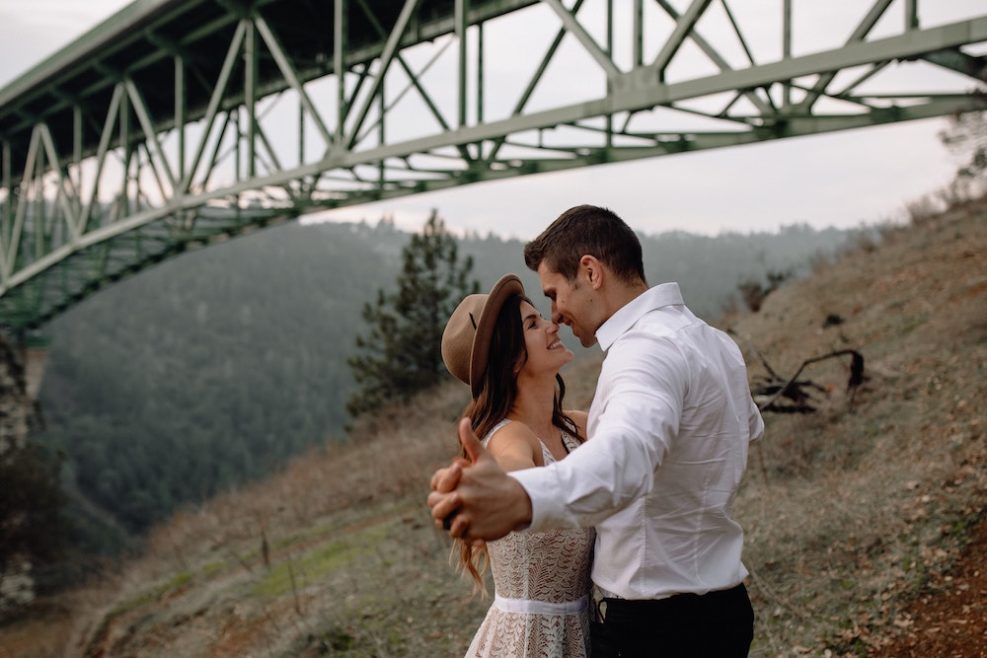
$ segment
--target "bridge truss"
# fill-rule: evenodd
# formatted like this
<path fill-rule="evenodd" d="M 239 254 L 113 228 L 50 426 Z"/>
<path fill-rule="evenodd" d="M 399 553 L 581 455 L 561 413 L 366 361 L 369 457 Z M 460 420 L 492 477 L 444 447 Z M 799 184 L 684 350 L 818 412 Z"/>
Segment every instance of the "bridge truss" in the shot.
<path fill-rule="evenodd" d="M 935 25 L 922 23 L 919 0 L 862 1 L 851 22 L 825 47 L 802 43 L 791 0 L 770 3 L 730 0 L 139 0 L 0 91 L 0 325 L 21 332 L 35 329 L 104 286 L 177 254 L 302 214 L 495 179 L 939 116 L 983 108 L 987 14 Z M 957 85 L 949 92 L 916 88 L 902 72 L 917 64 L 947 73 Z M 531 22 L 547 26 L 532 40 L 522 27 Z"/>

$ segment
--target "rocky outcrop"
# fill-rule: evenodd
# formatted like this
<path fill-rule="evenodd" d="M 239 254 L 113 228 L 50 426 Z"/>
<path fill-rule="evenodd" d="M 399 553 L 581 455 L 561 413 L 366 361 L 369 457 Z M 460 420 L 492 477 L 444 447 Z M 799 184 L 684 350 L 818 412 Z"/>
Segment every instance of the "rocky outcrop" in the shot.
<path fill-rule="evenodd" d="M 26 391 L 25 370 L 17 350 L 8 339 L 0 334 L 0 463 L 12 461 L 18 452 L 25 449 L 29 432 L 35 417 L 34 406 Z M 9 560 L 0 560 L 0 613 L 31 601 L 35 597 L 30 562 L 22 557 Z M 15 518 L 0 518 L 0 529 L 8 533 L 19 520 Z"/>
<path fill-rule="evenodd" d="M 21 448 L 25 445 L 32 414 L 32 405 L 27 395 L 25 381 L 25 370 L 16 350 L 9 341 L 0 334 L 0 459 L 13 448 Z"/>

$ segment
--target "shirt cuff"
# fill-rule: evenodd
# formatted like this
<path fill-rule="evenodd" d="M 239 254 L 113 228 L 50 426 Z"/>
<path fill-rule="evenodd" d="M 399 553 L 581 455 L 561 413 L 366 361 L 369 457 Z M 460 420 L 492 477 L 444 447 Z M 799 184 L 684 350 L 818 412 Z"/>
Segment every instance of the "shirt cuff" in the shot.
<path fill-rule="evenodd" d="M 558 494 L 558 488 L 554 484 L 550 466 L 536 467 L 507 473 L 519 483 L 526 492 L 531 503 L 532 515 L 531 522 L 526 529 L 530 531 L 539 531 L 563 526 L 566 515 L 565 502 Z"/>

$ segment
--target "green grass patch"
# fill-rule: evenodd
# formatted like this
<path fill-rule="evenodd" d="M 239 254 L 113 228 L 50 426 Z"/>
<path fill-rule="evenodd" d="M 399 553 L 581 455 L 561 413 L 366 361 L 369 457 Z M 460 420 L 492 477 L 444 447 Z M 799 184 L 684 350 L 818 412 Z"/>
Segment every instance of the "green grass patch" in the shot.
<path fill-rule="evenodd" d="M 920 326 L 926 323 L 929 319 L 928 315 L 923 313 L 911 316 L 905 317 L 899 327 L 899 336 L 906 336 Z"/>
<path fill-rule="evenodd" d="M 142 592 L 136 596 L 125 601 L 117 606 L 111 611 L 110 615 L 114 616 L 128 612 L 143 606 L 157 601 L 166 594 L 182 587 L 186 585 L 192 581 L 192 574 L 187 571 L 181 571 L 166 581 L 152 588 Z"/>
<path fill-rule="evenodd" d="M 217 575 L 222 572 L 226 571 L 228 566 L 225 561 L 215 561 L 207 564 L 200 568 L 200 574 L 206 578 L 210 578 Z"/>
<path fill-rule="evenodd" d="M 292 572 L 297 587 L 322 579 L 338 569 L 348 564 L 353 558 L 362 553 L 370 546 L 380 541 L 386 536 L 388 524 L 382 524 L 328 543 L 318 547 L 296 559 L 285 560 L 272 568 L 268 574 L 253 586 L 251 593 L 255 596 L 274 598 L 284 595 L 292 589 Z"/>
<path fill-rule="evenodd" d="M 271 546 L 275 549 L 283 549 L 294 545 L 329 536 L 339 532 L 343 528 L 370 515 L 392 515 L 400 513 L 409 508 L 406 501 L 400 500 L 398 501 L 388 501 L 369 510 L 365 510 L 356 514 L 346 513 L 332 515 L 330 522 L 307 527 L 299 531 L 273 540 Z"/>

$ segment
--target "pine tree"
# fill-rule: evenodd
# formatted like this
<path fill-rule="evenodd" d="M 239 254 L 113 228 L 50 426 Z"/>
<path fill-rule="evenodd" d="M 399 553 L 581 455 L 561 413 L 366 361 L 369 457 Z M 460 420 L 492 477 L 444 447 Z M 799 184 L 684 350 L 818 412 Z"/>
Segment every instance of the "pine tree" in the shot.
<path fill-rule="evenodd" d="M 368 327 L 367 333 L 356 338 L 357 354 L 348 360 L 358 388 L 346 405 L 352 417 L 390 402 L 407 400 L 414 394 L 437 384 L 445 373 L 440 350 L 441 335 L 447 320 L 464 295 L 480 291 L 478 282 L 468 280 L 474 264 L 471 256 L 460 261 L 457 242 L 446 230 L 444 223 L 434 210 L 420 233 L 412 235 L 410 242 L 402 250 L 402 271 L 396 282 L 397 290 L 391 294 L 379 289 L 376 302 L 364 304 L 362 316 Z"/>
<path fill-rule="evenodd" d="M 939 134 L 940 141 L 956 156 L 964 160 L 957 172 L 957 180 L 974 180 L 987 176 L 987 111 L 958 114 L 952 117 L 946 129 L 942 130 Z"/>

